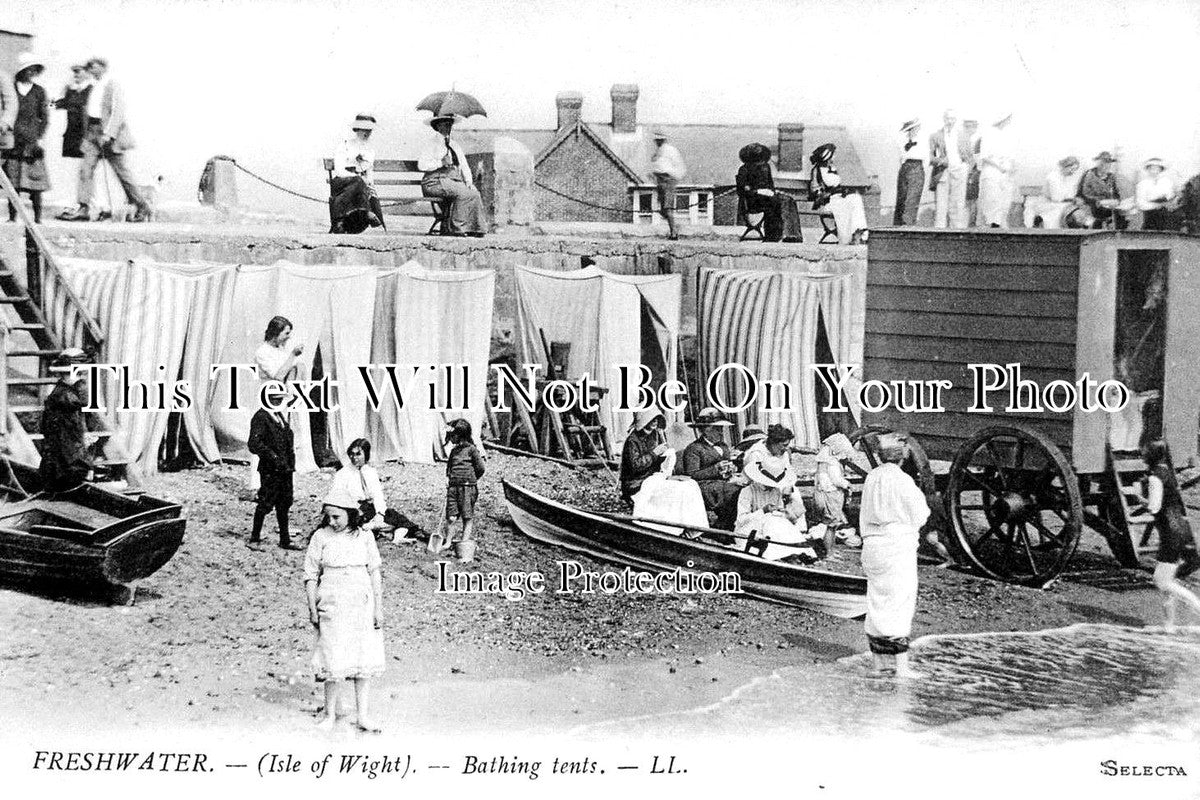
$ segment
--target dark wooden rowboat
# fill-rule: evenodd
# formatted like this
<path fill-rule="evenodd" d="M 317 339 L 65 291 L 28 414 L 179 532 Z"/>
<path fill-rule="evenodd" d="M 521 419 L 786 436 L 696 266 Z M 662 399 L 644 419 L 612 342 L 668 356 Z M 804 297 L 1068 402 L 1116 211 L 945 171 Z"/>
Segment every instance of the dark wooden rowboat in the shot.
<path fill-rule="evenodd" d="M 30 497 L 25 497 L 13 486 L 0 487 L 5 499 L 0 500 L 0 579 L 35 586 L 92 591 L 130 586 L 161 568 L 179 550 L 186 524 L 180 505 L 145 495 L 134 498 L 89 485 L 51 496 L 36 494 L 40 483 L 35 469 L 12 462 L 13 474 Z"/>
<path fill-rule="evenodd" d="M 590 555 L 603 560 L 648 570 L 671 570 L 677 567 L 694 572 L 735 572 L 739 574 L 744 594 L 785 604 L 813 609 L 844 618 L 860 617 L 866 613 L 866 578 L 771 560 L 695 539 L 688 539 L 649 527 L 572 507 L 542 496 L 504 480 L 504 494 L 514 525 L 532 539 Z"/>

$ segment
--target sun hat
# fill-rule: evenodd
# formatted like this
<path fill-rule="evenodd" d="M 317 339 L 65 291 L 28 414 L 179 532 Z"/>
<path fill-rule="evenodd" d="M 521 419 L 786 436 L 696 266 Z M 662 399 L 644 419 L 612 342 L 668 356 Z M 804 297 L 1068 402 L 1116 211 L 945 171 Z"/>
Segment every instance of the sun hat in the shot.
<path fill-rule="evenodd" d="M 745 450 L 757 443 L 766 440 L 767 436 L 758 426 L 749 426 L 743 429 L 742 438 L 735 446 L 737 450 Z"/>
<path fill-rule="evenodd" d="M 1149 168 L 1153 166 L 1156 166 L 1162 169 L 1166 168 L 1165 162 L 1161 158 L 1153 157 L 1146 160 L 1143 165 L 1143 168 Z"/>
<path fill-rule="evenodd" d="M 810 161 L 813 165 L 828 163 L 832 158 L 837 149 L 835 144 L 831 143 L 825 143 L 815 149 L 810 156 Z"/>
<path fill-rule="evenodd" d="M 1112 153 L 1106 150 L 1101 152 L 1093 159 L 1096 161 L 1105 161 L 1111 163 L 1116 163 L 1117 159 L 1113 157 Z"/>
<path fill-rule="evenodd" d="M 695 428 L 706 427 L 729 427 L 733 424 L 725 419 L 721 413 L 716 408 L 710 407 L 706 407 L 699 412 L 690 426 Z"/>
<path fill-rule="evenodd" d="M 668 138 L 664 131 L 659 128 L 655 128 L 652 134 L 652 138 L 655 140 L 665 140 Z"/>
<path fill-rule="evenodd" d="M 347 490 L 340 486 L 335 485 L 325 497 L 322 502 L 322 506 L 333 506 L 341 509 L 358 511 L 359 507 L 359 501 L 350 494 Z"/>
<path fill-rule="evenodd" d="M 770 148 L 763 144 L 755 142 L 744 146 L 740 149 L 738 154 L 740 162 L 748 164 L 758 163 L 769 160 L 772 154 Z"/>
<path fill-rule="evenodd" d="M 919 119 L 914 118 L 907 121 L 903 124 L 900 130 L 903 133 L 920 127 L 921 124 Z"/>
<path fill-rule="evenodd" d="M 752 482 L 765 487 L 788 492 L 796 484 L 796 476 L 791 467 L 790 460 L 787 454 L 775 456 L 769 454 L 746 465 L 744 469 L 745 474 Z"/>
<path fill-rule="evenodd" d="M 17 63 L 14 75 L 19 74 L 23 71 L 31 67 L 40 67 L 44 72 L 45 66 L 43 61 L 31 52 L 26 51 L 21 53 L 17 56 Z"/>
<path fill-rule="evenodd" d="M 458 119 L 455 115 L 435 115 L 428 122 L 431 128 L 439 122 L 446 121 L 453 123 Z"/>
<path fill-rule="evenodd" d="M 665 416 L 655 405 L 648 408 L 634 412 L 634 418 L 630 430 L 640 431 L 646 427 L 656 419 L 661 418 L 665 421 Z"/>
<path fill-rule="evenodd" d="M 1065 168 L 1069 166 L 1079 166 L 1079 159 L 1074 156 L 1069 156 L 1061 159 L 1057 162 L 1060 168 Z"/>
<path fill-rule="evenodd" d="M 87 353 L 82 348 L 67 348 L 60 352 L 58 356 L 52 361 L 51 369 L 66 369 L 78 364 L 86 363 L 88 359 Z"/>
<path fill-rule="evenodd" d="M 352 126 L 352 130 L 360 130 L 373 131 L 376 126 L 376 119 L 373 115 L 361 113 L 356 116 Z"/>

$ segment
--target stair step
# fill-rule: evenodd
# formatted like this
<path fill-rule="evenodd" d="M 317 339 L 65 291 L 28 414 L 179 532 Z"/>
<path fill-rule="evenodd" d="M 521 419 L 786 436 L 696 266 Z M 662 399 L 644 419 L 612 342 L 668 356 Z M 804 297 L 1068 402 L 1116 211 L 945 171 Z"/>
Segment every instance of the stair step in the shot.
<path fill-rule="evenodd" d="M 9 378 L 5 379 L 5 383 L 10 386 L 26 386 L 53 385 L 58 383 L 58 378 L 50 377 L 41 377 L 37 378 Z"/>
<path fill-rule="evenodd" d="M 106 431 L 88 431 L 86 435 L 87 440 L 92 442 L 111 437 L 114 432 Z M 44 434 L 40 433 L 32 433 L 27 435 L 31 440 L 40 441 L 44 439 Z"/>
<path fill-rule="evenodd" d="M 31 298 L 24 295 L 17 295 L 15 296 L 0 296 L 0 304 L 20 304 L 31 303 Z"/>
<path fill-rule="evenodd" d="M 35 349 L 31 350 L 12 350 L 5 353 L 9 357 L 55 357 L 61 354 L 63 350 L 53 349 Z"/>
<path fill-rule="evenodd" d="M 1129 460 L 1114 460 L 1114 468 L 1117 473 L 1122 474 L 1126 474 L 1136 472 L 1145 474 L 1147 472 L 1147 468 L 1144 462 L 1140 460 L 1135 461 Z"/>
<path fill-rule="evenodd" d="M 43 405 L 10 405 L 8 408 L 11 413 L 31 413 L 43 411 Z"/>
<path fill-rule="evenodd" d="M 23 330 L 27 331 L 38 330 L 46 330 L 46 326 L 41 323 L 23 323 L 10 324 L 6 327 L 10 330 Z"/>

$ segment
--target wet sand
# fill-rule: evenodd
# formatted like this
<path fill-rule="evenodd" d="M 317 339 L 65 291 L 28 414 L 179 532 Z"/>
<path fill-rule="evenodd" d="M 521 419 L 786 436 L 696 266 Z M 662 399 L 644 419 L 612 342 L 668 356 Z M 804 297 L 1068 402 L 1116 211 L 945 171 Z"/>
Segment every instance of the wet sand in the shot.
<path fill-rule="evenodd" d="M 420 546 L 380 543 L 384 562 L 388 671 L 377 688 L 378 715 L 392 731 L 440 733 L 554 733 L 584 730 L 608 720 L 704 707 L 778 670 L 820 664 L 822 671 L 859 668 L 837 660 L 866 650 L 861 623 L 749 599 L 727 597 L 530 595 L 515 603 L 496 596 L 436 595 L 436 560 Z M 253 505 L 244 498 L 246 467 L 219 465 L 155 477 L 152 492 L 187 503 L 189 522 L 184 545 L 171 562 L 140 586 L 134 606 L 122 607 L 0 588 L 0 711 L 15 724 L 50 730 L 66 725 L 84 729 L 306 731 L 321 700 L 309 666 L 313 635 L 307 620 L 301 577 L 302 553 L 275 548 L 273 523 L 268 521 L 262 553 L 244 547 Z M 1137 627 L 1160 622 L 1161 609 L 1147 573 L 1121 571 L 1095 534 L 1088 533 L 1073 565 L 1119 591 L 1066 579 L 1041 592 L 923 565 L 914 634 L 1041 630 L 1087 621 Z M 615 492 L 611 475 L 492 453 L 479 492 L 476 571 L 540 570 L 553 575 L 556 559 L 575 558 L 591 570 L 611 567 L 528 540 L 509 526 L 499 483 L 504 476 L 547 494 L 592 507 L 611 506 Z M 381 468 L 389 501 L 426 526 L 433 526 L 444 501 L 443 468 L 437 465 L 389 465 Z M 304 535 L 312 528 L 330 473 L 297 475 L 293 527 Z"/>

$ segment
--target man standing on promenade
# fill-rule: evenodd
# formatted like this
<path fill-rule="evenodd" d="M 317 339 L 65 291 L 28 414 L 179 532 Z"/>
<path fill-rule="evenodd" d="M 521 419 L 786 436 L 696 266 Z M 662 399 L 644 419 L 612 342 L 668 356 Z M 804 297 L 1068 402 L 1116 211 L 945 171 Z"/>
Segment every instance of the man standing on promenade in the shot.
<path fill-rule="evenodd" d="M 686 167 L 678 149 L 669 143 L 664 132 L 657 129 L 653 134 L 656 150 L 651 161 L 651 168 L 656 184 L 660 213 L 666 221 L 669 229 L 669 239 L 674 240 L 679 238 L 674 217 L 676 199 L 676 188 L 679 182 L 686 174 Z"/>
<path fill-rule="evenodd" d="M 94 189 L 94 172 L 101 159 L 110 165 L 121 184 L 130 203 L 136 206 L 137 214 L 133 221 L 148 221 L 153 213 L 149 203 L 136 183 L 131 170 L 125 159 L 125 153 L 136 146 L 127 121 L 123 94 L 118 83 L 107 75 L 108 65 L 106 59 L 95 57 L 88 61 L 87 67 L 95 81 L 87 101 L 87 128 L 83 143 L 77 193 L 78 209 L 61 214 L 60 219 L 71 221 L 87 221 L 90 217 L 89 205 Z"/>
<path fill-rule="evenodd" d="M 973 160 L 973 142 L 958 123 L 957 112 L 948 108 L 944 113 L 944 126 L 930 136 L 930 163 L 932 168 L 929 188 L 935 192 L 935 228 L 966 228 L 968 223 L 967 212 L 967 184 Z"/>

